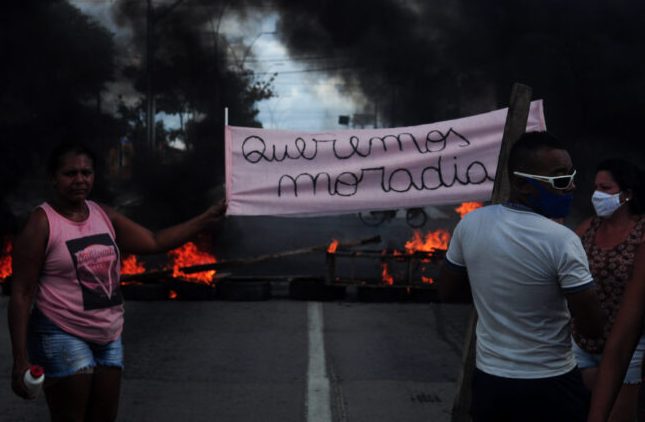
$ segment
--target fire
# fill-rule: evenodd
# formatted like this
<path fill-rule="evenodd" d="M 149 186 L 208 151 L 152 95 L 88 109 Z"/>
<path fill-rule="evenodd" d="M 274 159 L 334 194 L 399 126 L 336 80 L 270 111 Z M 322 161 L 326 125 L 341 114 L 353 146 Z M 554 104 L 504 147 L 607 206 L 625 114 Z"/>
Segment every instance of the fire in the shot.
<path fill-rule="evenodd" d="M 411 240 L 407 241 L 404 246 L 408 254 L 412 254 L 417 251 L 426 252 L 432 252 L 437 249 L 447 250 L 450 239 L 450 235 L 449 232 L 443 229 L 438 229 L 435 231 L 426 233 L 425 237 L 416 229 Z"/>
<path fill-rule="evenodd" d="M 333 239 L 329 246 L 327 250 L 328 253 L 335 253 L 337 249 L 339 242 L 338 240 L 334 239 Z"/>
<path fill-rule="evenodd" d="M 173 300 L 177 299 L 177 292 L 173 290 L 170 290 L 168 294 L 168 298 L 171 300 Z"/>
<path fill-rule="evenodd" d="M 0 251 L 0 279 L 4 279 L 8 277 L 12 274 L 12 257 L 13 245 L 11 241 L 8 239 L 3 242 L 2 248 Z"/>
<path fill-rule="evenodd" d="M 197 265 L 216 263 L 216 258 L 210 254 L 198 250 L 197 246 L 193 242 L 188 242 L 180 247 L 168 252 L 168 255 L 173 259 L 173 277 L 184 279 L 188 281 L 192 281 L 205 284 L 211 284 L 216 271 L 215 270 L 207 271 L 191 274 L 186 274 L 180 271 L 180 267 L 185 267 Z"/>
<path fill-rule="evenodd" d="M 434 282 L 433 278 L 424 276 L 421 276 L 421 279 L 422 283 L 427 284 L 433 284 Z"/>
<path fill-rule="evenodd" d="M 438 229 L 433 232 L 429 232 L 424 235 L 419 231 L 415 230 L 411 239 L 404 244 L 405 253 L 395 249 L 391 251 L 385 250 L 382 251 L 383 259 L 381 263 L 381 282 L 387 285 L 394 285 L 394 278 L 390 271 L 388 265 L 384 260 L 387 255 L 396 261 L 400 260 L 405 254 L 409 259 L 413 255 L 419 252 L 427 254 L 427 256 L 419 261 L 423 263 L 429 263 L 432 257 L 432 253 L 436 250 L 447 250 L 450 239 L 450 233 L 443 229 Z M 421 276 L 421 282 L 425 284 L 432 284 L 433 280 L 431 277 Z M 421 267 L 422 271 L 425 270 L 425 267 Z"/>
<path fill-rule="evenodd" d="M 483 204 L 479 202 L 463 202 L 459 207 L 455 208 L 455 210 L 460 216 L 460 218 L 462 218 L 468 213 L 474 210 L 483 206 Z"/>
<path fill-rule="evenodd" d="M 137 261 L 137 257 L 134 255 L 130 255 L 122 260 L 121 270 L 121 274 L 139 274 L 145 272 L 145 268 L 142 264 Z"/>
<path fill-rule="evenodd" d="M 382 282 L 387 285 L 393 285 L 394 283 L 394 278 L 389 272 L 389 271 L 387 263 L 383 262 L 382 264 L 381 262 L 381 270 L 382 268 L 381 274 Z"/>

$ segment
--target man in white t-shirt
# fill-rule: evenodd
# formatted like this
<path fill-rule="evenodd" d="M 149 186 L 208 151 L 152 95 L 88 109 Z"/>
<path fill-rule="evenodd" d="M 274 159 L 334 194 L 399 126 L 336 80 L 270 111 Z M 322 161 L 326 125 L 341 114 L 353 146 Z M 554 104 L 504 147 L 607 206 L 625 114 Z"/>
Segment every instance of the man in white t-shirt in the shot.
<path fill-rule="evenodd" d="M 532 132 L 523 135 L 512 147 L 508 162 L 511 191 L 508 203 L 483 207 L 466 215 L 455 229 L 438 282 L 439 291 L 443 301 L 466 300 L 472 298 L 478 317 L 476 332 L 476 368 L 473 376 L 471 413 L 475 422 L 585 421 L 588 408 L 589 394 L 582 383 L 571 348 L 570 317 L 592 337 L 601 334 L 602 314 L 594 290 L 585 252 L 577 235 L 566 227 L 553 221 L 564 218 L 570 209 L 575 174 L 569 154 L 557 139 L 545 132 Z"/>

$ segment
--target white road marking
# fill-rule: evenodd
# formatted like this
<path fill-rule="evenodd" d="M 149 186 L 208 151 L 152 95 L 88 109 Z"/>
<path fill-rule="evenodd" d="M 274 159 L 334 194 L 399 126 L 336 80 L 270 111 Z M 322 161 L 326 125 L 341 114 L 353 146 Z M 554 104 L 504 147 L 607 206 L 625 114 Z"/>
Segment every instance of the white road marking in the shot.
<path fill-rule="evenodd" d="M 307 387 L 306 402 L 307 422 L 331 422 L 330 385 L 326 370 L 325 352 L 323 330 L 323 307 L 321 302 L 308 302 L 307 310 L 308 314 L 308 340 L 309 358 L 307 376 Z"/>

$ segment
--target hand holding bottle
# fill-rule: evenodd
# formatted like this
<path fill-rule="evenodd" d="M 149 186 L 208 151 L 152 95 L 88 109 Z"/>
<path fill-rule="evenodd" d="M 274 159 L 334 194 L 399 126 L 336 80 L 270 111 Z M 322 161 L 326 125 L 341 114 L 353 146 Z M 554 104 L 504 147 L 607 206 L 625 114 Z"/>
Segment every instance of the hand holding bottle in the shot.
<path fill-rule="evenodd" d="M 24 399 L 35 399 L 36 395 L 42 388 L 42 384 L 44 380 L 44 373 L 39 377 L 38 369 L 34 368 L 35 374 L 31 374 L 31 368 L 37 365 L 31 365 L 28 361 L 23 361 L 19 363 L 14 363 L 12 374 L 12 389 L 15 393 L 17 395 Z M 37 386 L 39 382 L 41 386 L 34 388 L 27 384 L 33 381 Z"/>
<path fill-rule="evenodd" d="M 41 392 L 45 377 L 44 373 L 44 369 L 40 366 L 36 365 L 32 365 L 29 369 L 25 371 L 23 379 L 24 384 L 31 397 L 35 399 Z"/>

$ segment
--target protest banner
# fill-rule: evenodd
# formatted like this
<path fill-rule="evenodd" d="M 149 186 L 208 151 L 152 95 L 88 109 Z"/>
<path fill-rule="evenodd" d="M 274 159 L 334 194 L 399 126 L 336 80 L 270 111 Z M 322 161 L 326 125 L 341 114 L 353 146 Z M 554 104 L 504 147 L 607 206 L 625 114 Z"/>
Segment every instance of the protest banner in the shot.
<path fill-rule="evenodd" d="M 345 130 L 322 132 L 302 132 L 226 126 L 226 191 L 228 204 L 227 215 L 266 215 L 303 216 L 326 215 L 450 204 L 468 201 L 485 201 L 490 200 L 508 108 L 477 115 L 424 125 L 397 128 Z M 526 131 L 546 131 L 541 99 L 531 102 Z"/>

